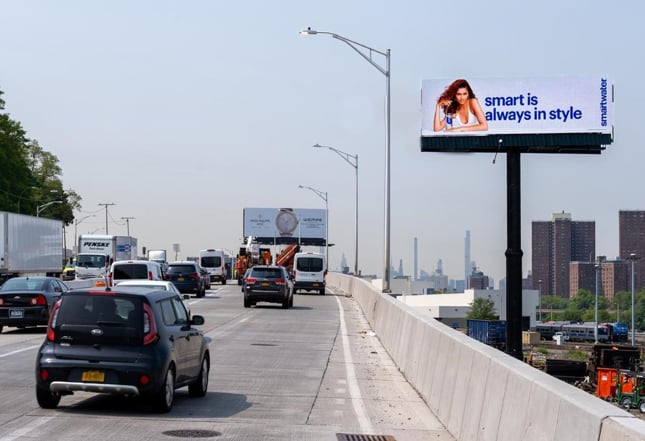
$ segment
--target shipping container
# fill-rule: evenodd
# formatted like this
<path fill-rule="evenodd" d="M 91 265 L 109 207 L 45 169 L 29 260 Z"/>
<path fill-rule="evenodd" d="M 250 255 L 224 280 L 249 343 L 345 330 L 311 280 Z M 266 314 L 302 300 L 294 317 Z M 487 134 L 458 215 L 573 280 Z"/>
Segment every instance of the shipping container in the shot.
<path fill-rule="evenodd" d="M 490 320 L 468 319 L 467 322 L 467 328 L 468 336 L 489 345 L 499 348 L 503 348 L 506 344 L 506 337 L 507 323 L 503 320 Z"/>

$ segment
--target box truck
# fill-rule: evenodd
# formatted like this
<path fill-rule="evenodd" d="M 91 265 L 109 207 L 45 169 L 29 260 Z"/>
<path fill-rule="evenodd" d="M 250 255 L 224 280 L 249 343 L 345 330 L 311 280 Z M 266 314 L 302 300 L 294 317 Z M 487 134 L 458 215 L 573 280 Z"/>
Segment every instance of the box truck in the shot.
<path fill-rule="evenodd" d="M 64 264 L 63 243 L 63 221 L 8 212 L 0 212 L 0 284 L 8 278 L 19 276 L 36 275 L 60 277 Z"/>
<path fill-rule="evenodd" d="M 112 262 L 122 260 L 131 260 L 137 258 L 137 239 L 129 236 L 101 235 L 88 234 L 79 236 L 76 260 L 76 279 L 101 278 L 106 276 L 107 270 Z"/>

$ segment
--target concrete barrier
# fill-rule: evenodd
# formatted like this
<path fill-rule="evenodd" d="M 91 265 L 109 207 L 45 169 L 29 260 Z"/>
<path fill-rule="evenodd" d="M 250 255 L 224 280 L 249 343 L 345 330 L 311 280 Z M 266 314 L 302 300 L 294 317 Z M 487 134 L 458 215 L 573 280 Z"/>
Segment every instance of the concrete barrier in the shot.
<path fill-rule="evenodd" d="M 104 287 L 105 279 L 101 278 L 93 278 L 89 279 L 77 279 L 63 282 L 68 288 L 73 289 L 81 289 L 99 287 Z"/>
<path fill-rule="evenodd" d="M 645 440 L 645 422 L 626 411 L 580 390 L 502 352 L 477 341 L 441 323 L 418 314 L 410 307 L 390 296 L 379 292 L 368 281 L 338 273 L 328 273 L 327 286 L 355 298 L 374 331 L 400 370 L 456 440 L 589 441 L 626 441 Z"/>

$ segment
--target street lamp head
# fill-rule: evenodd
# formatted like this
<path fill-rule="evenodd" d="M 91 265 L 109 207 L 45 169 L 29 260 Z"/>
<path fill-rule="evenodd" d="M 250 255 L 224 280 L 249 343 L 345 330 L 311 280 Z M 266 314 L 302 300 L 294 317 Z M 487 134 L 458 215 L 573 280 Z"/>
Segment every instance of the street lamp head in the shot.
<path fill-rule="evenodd" d="M 298 188 L 306 188 L 302 185 L 298 185 Z"/>
<path fill-rule="evenodd" d="M 300 34 L 303 35 L 315 35 L 319 32 L 310 28 L 312 27 L 309 27 L 305 30 L 300 31 Z"/>
<path fill-rule="evenodd" d="M 317 143 L 312 146 L 315 148 L 322 148 L 323 146 Z"/>

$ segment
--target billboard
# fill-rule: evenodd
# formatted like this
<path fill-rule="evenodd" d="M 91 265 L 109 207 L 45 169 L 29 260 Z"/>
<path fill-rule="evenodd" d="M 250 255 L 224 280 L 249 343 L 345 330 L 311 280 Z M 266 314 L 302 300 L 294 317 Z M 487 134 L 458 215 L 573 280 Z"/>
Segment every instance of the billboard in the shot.
<path fill-rule="evenodd" d="M 256 238 L 259 243 L 292 243 L 297 242 L 318 244 L 326 240 L 326 226 L 327 218 L 325 209 L 274 208 L 243 208 L 243 234 L 245 238 L 252 236 Z"/>
<path fill-rule="evenodd" d="M 423 80 L 421 94 L 421 151 L 507 151 L 513 148 L 530 148 L 541 147 L 550 151 L 571 147 L 597 147 L 611 143 L 613 135 L 613 85 L 605 76 L 586 76 L 582 77 L 566 77 L 507 79 L 438 79 Z"/>

